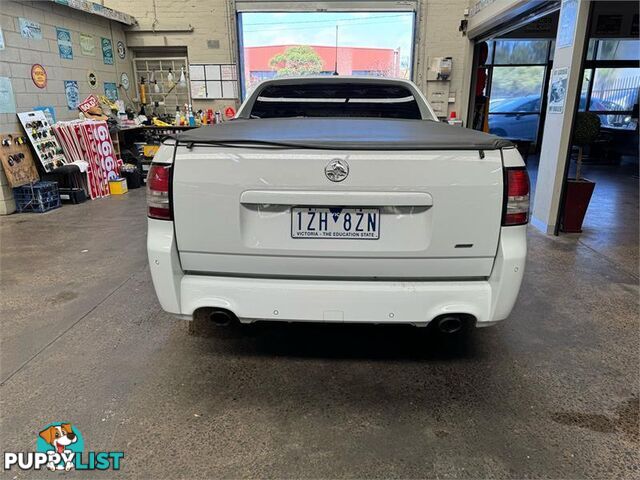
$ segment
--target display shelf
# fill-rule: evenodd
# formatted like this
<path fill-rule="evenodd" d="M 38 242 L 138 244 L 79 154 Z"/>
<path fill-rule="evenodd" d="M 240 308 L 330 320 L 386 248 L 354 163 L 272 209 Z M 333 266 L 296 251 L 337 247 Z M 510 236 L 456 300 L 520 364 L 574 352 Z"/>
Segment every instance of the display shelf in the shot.
<path fill-rule="evenodd" d="M 189 87 L 188 74 L 189 76 L 187 57 L 155 58 L 145 57 L 145 58 L 134 58 L 134 67 L 136 82 L 138 85 L 144 76 L 145 82 L 145 94 L 151 102 L 159 102 L 163 101 L 165 105 L 160 105 L 156 107 L 147 102 L 148 106 L 158 113 L 173 115 L 177 106 L 182 108 L 186 104 L 191 104 L 191 93 Z M 180 79 L 182 68 L 185 73 L 185 85 L 178 85 Z M 160 92 L 154 92 L 153 77 L 160 88 Z M 173 80 L 169 81 L 169 71 L 173 76 Z"/>

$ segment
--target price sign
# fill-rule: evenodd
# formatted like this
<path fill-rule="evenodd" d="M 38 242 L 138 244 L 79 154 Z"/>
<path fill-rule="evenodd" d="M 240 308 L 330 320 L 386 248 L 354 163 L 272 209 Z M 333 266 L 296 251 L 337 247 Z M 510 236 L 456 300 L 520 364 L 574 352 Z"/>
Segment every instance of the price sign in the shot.
<path fill-rule="evenodd" d="M 78 105 L 78 109 L 82 112 L 85 113 L 91 109 L 91 108 L 98 107 L 99 105 L 99 100 L 97 96 L 92 94 L 91 93 L 84 101 Z"/>
<path fill-rule="evenodd" d="M 119 171 L 117 159 L 115 157 L 113 146 L 106 122 L 101 122 L 96 127 L 94 131 L 94 137 L 97 143 L 97 151 L 99 163 L 103 173 L 103 177 L 107 182 L 118 177 Z"/>

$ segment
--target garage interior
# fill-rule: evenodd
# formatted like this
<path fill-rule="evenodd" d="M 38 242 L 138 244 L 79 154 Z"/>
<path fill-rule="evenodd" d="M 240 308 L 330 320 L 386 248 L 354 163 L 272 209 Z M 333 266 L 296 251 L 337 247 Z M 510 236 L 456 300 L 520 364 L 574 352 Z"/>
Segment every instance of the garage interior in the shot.
<path fill-rule="evenodd" d="M 167 0 L 112 0 L 67 2 L 1 1 L 0 94 L 0 137 L 15 139 L 15 149 L 31 158 L 40 180 L 56 182 L 72 196 L 83 187 L 73 170 L 46 171 L 18 113 L 55 111 L 52 125 L 78 119 L 78 104 L 92 95 L 133 112 L 170 120 L 156 125 L 130 125 L 110 133 L 124 163 L 133 165 L 124 194 L 88 192 L 86 200 L 46 206 L 47 212 L 16 212 L 23 192 L 12 189 L 4 156 L 0 192 L 0 389 L 3 411 L 0 421 L 4 451 L 34 451 L 39 429 L 48 422 L 68 421 L 81 428 L 87 450 L 125 452 L 118 477 L 165 478 L 637 478 L 640 440 L 640 386 L 638 104 L 640 48 L 637 1 L 333 0 L 322 1 L 226 0 L 171 2 Z M 308 44 L 323 47 L 321 74 L 397 76 L 415 81 L 442 121 L 500 135 L 516 142 L 531 176 L 533 197 L 526 272 L 517 304 L 508 320 L 460 339 L 444 340 L 423 329 L 399 325 L 257 324 L 237 329 L 189 324 L 162 311 L 154 292 L 147 261 L 144 176 L 161 137 L 190 127 L 188 103 L 201 124 L 230 121 L 252 83 L 275 76 L 267 55 L 250 69 L 246 48 L 291 47 L 286 24 L 264 26 L 265 46 L 243 45 L 249 14 L 330 14 L 288 26 L 312 38 L 314 21 L 328 36 L 309 39 Z M 582 175 L 596 184 L 579 234 L 563 231 L 568 179 L 575 178 L 579 146 L 572 144 L 578 113 L 596 113 L 601 126 L 583 150 Z M 380 30 L 404 14 L 412 19 L 410 55 L 391 38 L 389 45 L 349 39 L 349 24 Z M 564 103 L 549 110 L 554 70 L 567 68 Z M 575 36 L 567 45 L 562 33 L 564 10 L 575 12 Z M 345 61 L 356 49 L 368 49 L 369 64 Z M 70 55 L 60 31 L 70 33 Z"/>
<path fill-rule="evenodd" d="M 594 2 L 589 28 L 587 49 L 581 71 L 579 112 L 592 111 L 601 117 L 601 130 L 585 158 L 584 175 L 597 184 L 584 223 L 580 241 L 593 248 L 598 245 L 624 262 L 638 264 L 635 227 L 624 219 L 638 217 L 638 145 L 637 120 L 640 46 L 633 22 L 638 14 L 638 5 L 622 2 Z M 559 17 L 560 3 L 549 2 L 536 12 L 524 14 L 521 19 L 495 28 L 493 32 L 476 41 L 475 73 L 474 77 L 476 96 L 469 117 L 472 127 L 481 130 L 485 127 L 489 132 L 514 140 L 525 158 L 532 181 L 533 196 L 543 139 L 544 125 Z M 567 173 L 570 178 L 575 176 L 577 149 L 573 147 Z M 487 116 L 484 110 L 487 97 L 491 99 Z M 483 125 L 485 115 L 488 125 Z"/>

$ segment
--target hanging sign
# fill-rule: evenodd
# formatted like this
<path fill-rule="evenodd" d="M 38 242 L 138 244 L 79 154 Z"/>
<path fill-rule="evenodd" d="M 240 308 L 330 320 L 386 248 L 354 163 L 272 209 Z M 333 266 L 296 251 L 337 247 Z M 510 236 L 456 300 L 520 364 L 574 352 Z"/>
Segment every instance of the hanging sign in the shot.
<path fill-rule="evenodd" d="M 40 40 L 43 38 L 42 34 L 42 30 L 40 24 L 25 18 L 20 17 L 19 22 L 20 32 L 22 37 L 27 39 Z"/>
<path fill-rule="evenodd" d="M 120 59 L 124 59 L 126 55 L 126 48 L 124 42 L 120 41 L 118 41 L 117 44 L 117 49 L 118 55 Z"/>
<path fill-rule="evenodd" d="M 80 33 L 80 44 L 81 54 L 87 56 L 92 56 L 92 57 L 96 55 L 95 50 L 95 40 L 93 35 L 82 33 Z"/>
<path fill-rule="evenodd" d="M 125 90 L 129 90 L 130 86 L 130 83 L 128 75 L 126 72 L 121 73 L 120 82 L 122 86 Z"/>
<path fill-rule="evenodd" d="M 34 64 L 31 68 L 31 77 L 33 82 L 35 86 L 41 89 L 45 88 L 47 84 L 47 73 L 45 69 L 42 65 L 38 64 Z"/>
<path fill-rule="evenodd" d="M 67 105 L 69 110 L 73 110 L 77 109 L 79 101 L 79 90 L 77 81 L 71 81 L 68 80 L 64 81 L 65 89 L 65 93 L 67 101 Z"/>
<path fill-rule="evenodd" d="M 59 54 L 62 59 L 72 60 L 73 58 L 72 39 L 70 30 L 65 29 L 56 27 L 56 32 Z"/>
<path fill-rule="evenodd" d="M 93 70 L 92 72 L 91 70 L 87 72 L 87 80 L 90 88 L 92 89 L 96 89 L 97 88 L 98 80 L 97 75 Z"/>
<path fill-rule="evenodd" d="M 109 65 L 113 65 L 113 52 L 112 43 L 110 39 L 102 37 L 101 40 L 101 44 L 103 59 L 104 64 Z"/>
<path fill-rule="evenodd" d="M 118 95 L 116 83 L 112 82 L 104 82 L 104 87 L 105 95 L 110 101 L 114 102 L 118 99 Z"/>

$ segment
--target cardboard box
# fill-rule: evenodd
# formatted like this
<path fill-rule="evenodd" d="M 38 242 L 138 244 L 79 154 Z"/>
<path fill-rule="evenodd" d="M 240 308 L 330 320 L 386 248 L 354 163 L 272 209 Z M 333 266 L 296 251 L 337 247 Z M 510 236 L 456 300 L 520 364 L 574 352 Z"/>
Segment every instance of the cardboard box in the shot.
<path fill-rule="evenodd" d="M 154 157 L 157 152 L 159 149 L 160 145 L 144 145 L 143 150 L 143 155 L 146 157 L 150 158 Z"/>
<path fill-rule="evenodd" d="M 128 191 L 127 183 L 125 178 L 118 178 L 113 180 L 109 180 L 109 187 L 111 195 L 121 195 L 127 193 Z"/>

